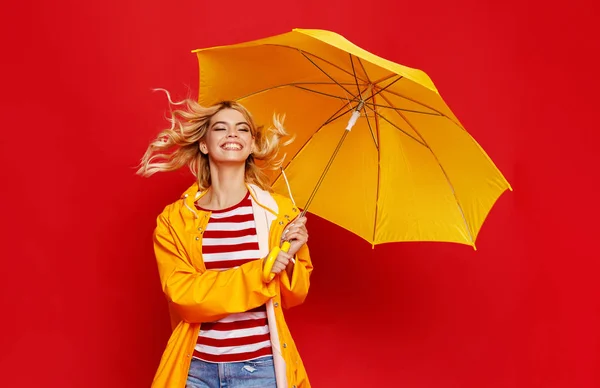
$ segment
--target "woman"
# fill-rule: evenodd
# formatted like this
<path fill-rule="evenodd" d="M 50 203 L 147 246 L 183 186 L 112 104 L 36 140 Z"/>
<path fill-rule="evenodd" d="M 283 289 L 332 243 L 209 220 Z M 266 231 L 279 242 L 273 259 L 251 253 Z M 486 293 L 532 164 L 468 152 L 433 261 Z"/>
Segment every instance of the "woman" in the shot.
<path fill-rule="evenodd" d="M 277 157 L 283 136 L 287 135 L 280 120 L 274 117 L 274 127 L 265 130 L 257 128 L 249 112 L 237 102 L 222 102 L 210 107 L 203 107 L 191 100 L 175 103 L 186 107 L 171 111 L 171 129 L 163 130 L 150 145 L 142 159 L 138 175 L 149 176 L 160 171 L 172 171 L 188 165 L 196 177 L 196 181 L 179 199 L 165 208 L 158 218 L 154 236 L 154 246 L 162 287 L 167 297 L 173 330 L 153 382 L 153 387 L 188 387 L 192 388 L 219 387 L 295 387 L 310 387 L 306 372 L 283 316 L 282 307 L 289 308 L 303 303 L 309 288 L 312 266 L 307 246 L 306 220 L 288 198 L 272 193 L 264 170 L 278 167 L 282 162 Z M 289 250 L 278 254 L 271 272 L 278 275 L 271 281 L 263 281 L 263 258 L 283 241 L 283 237 L 292 244 Z"/>

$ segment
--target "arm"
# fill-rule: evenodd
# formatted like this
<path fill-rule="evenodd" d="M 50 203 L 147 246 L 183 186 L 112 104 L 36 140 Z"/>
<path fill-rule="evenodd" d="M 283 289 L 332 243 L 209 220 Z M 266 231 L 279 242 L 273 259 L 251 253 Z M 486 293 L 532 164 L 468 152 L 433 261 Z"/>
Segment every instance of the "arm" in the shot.
<path fill-rule="evenodd" d="M 308 293 L 310 285 L 310 278 L 313 268 L 309 252 L 307 245 L 303 245 L 298 251 L 295 256 L 295 264 L 288 264 L 294 268 L 291 268 L 291 277 L 289 271 L 285 270 L 280 273 L 280 286 L 283 307 L 290 308 L 299 305 L 303 303 Z"/>
<path fill-rule="evenodd" d="M 262 260 L 255 260 L 237 268 L 224 271 L 211 271 L 207 270 L 200 272 L 194 268 L 180 244 L 177 244 L 168 221 L 161 214 L 157 221 L 157 226 L 154 233 L 154 248 L 158 266 L 162 289 L 176 311 L 184 321 L 197 323 L 214 321 L 232 313 L 243 312 L 262 305 L 276 294 L 275 286 L 270 284 L 264 284 L 261 279 L 262 269 Z"/>

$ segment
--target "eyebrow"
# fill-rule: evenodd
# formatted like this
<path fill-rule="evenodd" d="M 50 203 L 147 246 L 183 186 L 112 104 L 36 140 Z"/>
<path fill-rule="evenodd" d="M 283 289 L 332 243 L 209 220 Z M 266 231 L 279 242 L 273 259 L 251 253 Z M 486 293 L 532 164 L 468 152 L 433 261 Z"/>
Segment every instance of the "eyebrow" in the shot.
<path fill-rule="evenodd" d="M 227 123 L 223 121 L 219 121 L 212 124 L 211 127 L 213 127 L 218 124 L 227 124 Z M 236 126 L 241 125 L 248 125 L 249 127 L 249 123 L 245 121 L 243 122 L 239 122 L 235 124 Z"/>

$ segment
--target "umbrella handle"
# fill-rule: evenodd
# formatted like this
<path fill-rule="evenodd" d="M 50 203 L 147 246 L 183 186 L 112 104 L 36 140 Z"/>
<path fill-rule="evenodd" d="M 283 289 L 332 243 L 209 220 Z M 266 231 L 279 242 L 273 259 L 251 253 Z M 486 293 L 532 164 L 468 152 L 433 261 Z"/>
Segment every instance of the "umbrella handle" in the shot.
<path fill-rule="evenodd" d="M 265 283 L 269 283 L 275 277 L 275 273 L 271 272 L 276 259 L 280 251 L 288 252 L 291 245 L 289 241 L 284 241 L 281 248 L 275 247 L 271 250 L 269 254 L 264 260 L 262 278 Z"/>

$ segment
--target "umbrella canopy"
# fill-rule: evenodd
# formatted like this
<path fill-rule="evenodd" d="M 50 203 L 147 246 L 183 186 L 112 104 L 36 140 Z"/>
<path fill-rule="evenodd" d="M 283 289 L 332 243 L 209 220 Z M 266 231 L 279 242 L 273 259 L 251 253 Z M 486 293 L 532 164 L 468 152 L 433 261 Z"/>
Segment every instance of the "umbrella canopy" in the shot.
<path fill-rule="evenodd" d="M 372 244 L 406 241 L 433 241 L 462 243 L 474 246 L 479 230 L 496 200 L 510 185 L 485 152 L 463 127 L 441 97 L 433 83 L 424 72 L 394 63 L 370 53 L 331 31 L 295 29 L 288 33 L 240 44 L 195 50 L 198 57 L 200 73 L 199 104 L 210 105 L 223 100 L 237 100 L 250 110 L 257 122 L 268 125 L 274 113 L 286 114 L 285 127 L 297 137 L 285 150 L 284 167 L 297 205 L 302 208 L 309 203 L 311 212 L 356 234 Z M 273 175 L 274 191 L 287 194 L 286 184 L 280 173 Z M 345 131 L 352 112 L 358 109 L 361 114 L 351 132 Z M 319 181 L 336 148 L 337 155 L 324 179 Z M 319 184 L 319 191 L 312 198 L 313 189 Z"/>

